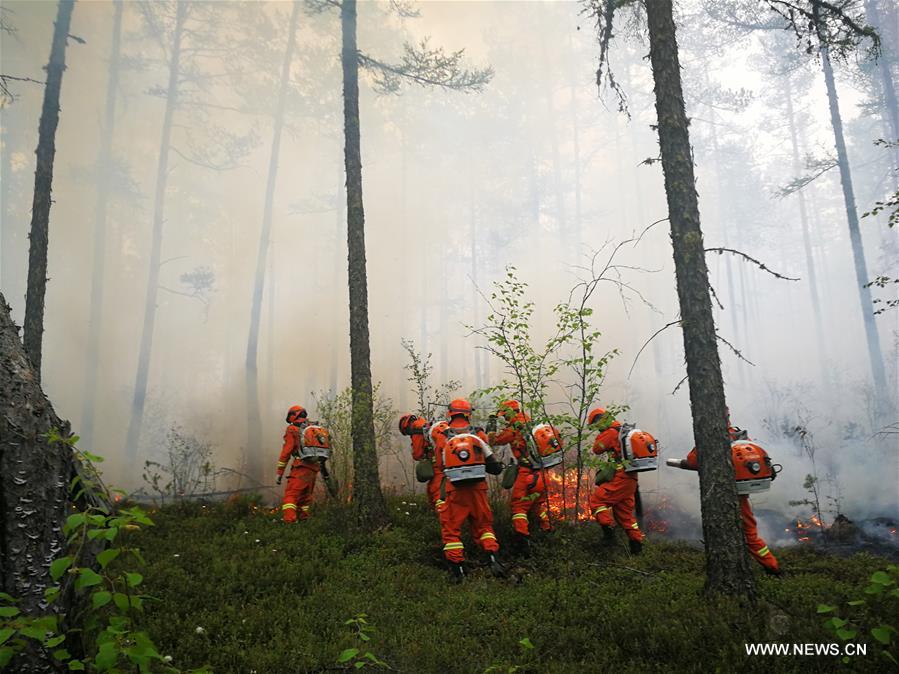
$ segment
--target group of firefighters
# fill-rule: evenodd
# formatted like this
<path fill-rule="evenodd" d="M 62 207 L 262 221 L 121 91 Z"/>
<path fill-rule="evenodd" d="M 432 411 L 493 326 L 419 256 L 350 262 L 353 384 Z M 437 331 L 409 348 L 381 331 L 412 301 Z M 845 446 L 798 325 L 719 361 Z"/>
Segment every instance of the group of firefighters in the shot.
<path fill-rule="evenodd" d="M 488 498 L 487 474 L 502 475 L 502 486 L 511 491 L 512 552 L 525 557 L 530 553 L 531 517 L 544 532 L 551 530 L 546 472 L 561 464 L 565 445 L 557 429 L 548 423 L 534 424 L 518 400 L 503 401 L 484 429 L 473 425 L 471 402 L 461 398 L 449 402 L 445 419 L 434 420 L 408 413 L 399 419 L 399 431 L 409 438 L 418 481 L 427 483 L 427 497 L 439 520 L 445 558 L 456 581 L 464 578 L 465 550 L 460 534 L 467 520 L 474 540 L 488 557 L 494 574 L 506 573 L 498 558 L 499 546 L 493 527 L 493 515 Z M 599 406 L 588 413 L 587 426 L 597 433 L 591 450 L 602 458 L 589 501 L 590 513 L 602 528 L 604 542 L 614 542 L 616 525 L 626 532 L 630 553 L 640 555 L 645 538 L 635 517 L 639 473 L 658 469 L 658 443 L 651 434 L 619 420 Z M 288 410 L 284 442 L 277 468 L 277 481 L 280 485 L 289 461 L 293 459 L 282 503 L 282 519 L 289 523 L 309 518 L 316 477 L 320 471 L 328 481 L 327 462 L 330 450 L 329 430 L 308 419 L 307 411 L 297 404 Z M 779 563 L 759 535 L 748 496 L 767 489 L 778 472 L 763 449 L 749 439 L 746 432 L 732 426 L 728 423 L 745 542 L 750 552 L 768 574 L 780 575 Z M 698 472 L 699 460 L 695 447 L 685 459 L 669 459 L 666 464 Z M 493 449 L 508 444 L 514 461 L 505 466 Z"/>

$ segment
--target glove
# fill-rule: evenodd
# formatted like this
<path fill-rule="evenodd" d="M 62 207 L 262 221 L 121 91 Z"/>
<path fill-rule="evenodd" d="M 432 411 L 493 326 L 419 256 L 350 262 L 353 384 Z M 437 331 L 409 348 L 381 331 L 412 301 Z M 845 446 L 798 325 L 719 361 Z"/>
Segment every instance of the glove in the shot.
<path fill-rule="evenodd" d="M 276 479 L 276 483 L 277 485 L 281 485 L 283 475 L 278 475 Z"/>
<path fill-rule="evenodd" d="M 491 456 L 487 458 L 485 468 L 488 473 L 494 475 L 498 475 L 502 473 L 504 468 L 504 464 L 500 461 Z"/>

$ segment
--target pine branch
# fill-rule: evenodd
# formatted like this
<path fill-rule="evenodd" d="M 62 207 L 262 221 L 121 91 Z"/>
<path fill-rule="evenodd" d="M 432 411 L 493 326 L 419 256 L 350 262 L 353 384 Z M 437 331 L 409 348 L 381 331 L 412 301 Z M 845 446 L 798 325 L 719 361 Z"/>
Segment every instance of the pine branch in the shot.
<path fill-rule="evenodd" d="M 429 48 L 428 38 L 424 38 L 419 45 L 415 46 L 408 43 L 404 44 L 404 54 L 398 64 L 389 64 L 362 53 L 358 53 L 359 65 L 372 73 L 375 79 L 375 89 L 383 94 L 396 94 L 399 90 L 404 79 L 424 87 L 435 86 L 451 90 L 465 92 L 480 92 L 492 79 L 494 72 L 491 67 L 480 69 L 463 68 L 464 49 L 448 53 L 441 48 Z"/>
<path fill-rule="evenodd" d="M 728 253 L 741 257 L 757 266 L 761 270 L 781 279 L 791 281 L 799 281 L 800 279 L 783 275 L 772 270 L 760 261 L 738 250 L 724 247 L 705 248 L 706 253 L 714 252 L 719 254 Z"/>

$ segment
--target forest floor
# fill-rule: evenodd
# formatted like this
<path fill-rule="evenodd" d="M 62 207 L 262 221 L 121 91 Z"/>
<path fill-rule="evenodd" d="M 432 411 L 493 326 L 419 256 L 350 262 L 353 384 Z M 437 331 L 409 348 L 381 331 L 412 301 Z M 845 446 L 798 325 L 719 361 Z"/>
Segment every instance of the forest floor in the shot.
<path fill-rule="evenodd" d="M 865 554 L 839 559 L 803 545 L 776 551 L 788 574 L 770 579 L 757 570 L 760 600 L 756 606 L 703 597 L 703 553 L 686 545 L 649 539 L 642 556 L 630 557 L 623 536 L 614 547 L 603 547 L 597 525 L 564 526 L 539 541 L 530 559 L 510 560 L 509 578 L 495 579 L 466 539 L 471 575 L 462 585 L 452 585 L 442 561 L 436 520 L 422 500 L 391 498 L 392 526 L 376 534 L 354 531 L 347 506 L 316 504 L 311 520 L 291 527 L 281 523 L 278 511 L 248 503 L 170 506 L 151 513 L 156 526 L 128 536 L 144 552 L 146 593 L 158 599 L 147 604 L 146 627 L 162 652 L 181 668 L 211 665 L 215 671 L 265 674 L 354 670 L 362 665 L 409 673 L 486 672 L 604 672 L 739 671 L 743 672 L 886 671 L 892 666 L 870 635 L 867 655 L 852 657 L 847 666 L 839 656 L 747 656 L 745 643 L 841 644 L 824 626 L 819 604 L 837 605 L 848 615 L 847 601 L 864 598 L 870 575 L 887 567 L 889 561 Z M 857 621 L 863 625 L 897 619 L 895 595 L 865 605 Z M 500 542 L 509 538 L 502 515 L 497 517 Z"/>

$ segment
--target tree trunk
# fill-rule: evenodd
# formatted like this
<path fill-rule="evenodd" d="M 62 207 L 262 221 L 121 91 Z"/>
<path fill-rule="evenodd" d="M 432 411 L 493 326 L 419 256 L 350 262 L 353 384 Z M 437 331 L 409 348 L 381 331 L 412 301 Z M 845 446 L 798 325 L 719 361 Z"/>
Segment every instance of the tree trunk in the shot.
<path fill-rule="evenodd" d="M 812 252 L 812 245 L 807 206 L 804 190 L 799 190 L 797 194 L 808 283 L 814 317 L 819 358 L 822 377 L 827 372 L 826 361 L 827 347 L 827 334 L 824 330 L 822 313 L 818 290 L 817 271 Z M 784 77 L 786 110 L 791 144 L 793 174 L 799 177 L 801 170 L 798 135 L 792 98 L 792 82 L 789 72 Z"/>
<path fill-rule="evenodd" d="M 155 189 L 153 230 L 144 310 L 144 319 L 131 415 L 126 442 L 126 450 L 132 458 L 138 453 L 148 382 L 148 377 L 157 305 L 165 200 L 168 177 L 168 162 L 174 114 L 178 103 L 181 47 L 184 24 L 188 16 L 188 2 L 178 2 L 177 7 L 172 47 L 170 55 L 169 74 L 166 103 L 160 143 Z"/>
<path fill-rule="evenodd" d="M 0 590 L 18 599 L 17 607 L 27 616 L 48 612 L 44 598 L 44 590 L 54 584 L 48 572 L 50 563 L 66 546 L 61 526 L 69 512 L 68 488 L 73 469 L 71 449 L 60 443 L 49 444 L 45 435 L 53 428 L 66 437 L 69 432 L 68 423 L 59 419 L 41 390 L 36 371 L 27 357 L 4 296 L 0 293 Z M 13 664 L 19 672 L 57 671 L 48 649 L 29 649 L 16 658 Z M 65 611 L 64 607 L 54 604 L 52 610 Z"/>
<path fill-rule="evenodd" d="M 47 77 L 39 128 L 39 137 L 36 152 L 36 164 L 29 251 L 29 261 L 24 328 L 24 346 L 39 381 L 41 369 L 43 322 L 47 275 L 48 244 L 53 168 L 55 153 L 55 137 L 59 119 L 59 102 L 62 79 L 65 68 L 65 53 L 74 4 L 74 0 L 60 0 L 54 30 L 47 70 Z"/>
<path fill-rule="evenodd" d="M 471 230 L 470 235 L 470 250 L 471 272 L 472 300 L 471 312 L 473 325 L 480 325 L 479 312 L 478 281 L 479 276 L 478 271 L 478 230 L 477 226 L 476 191 L 475 171 L 473 166 L 469 166 L 469 217 Z M 477 389 L 484 388 L 484 383 L 481 362 L 481 349 L 476 347 L 471 349 L 474 359 L 474 384 Z"/>
<path fill-rule="evenodd" d="M 700 489 L 704 539 L 706 555 L 707 591 L 754 596 L 755 586 L 742 534 L 730 447 L 725 419 L 726 407 L 708 280 L 708 273 L 701 230 L 692 156 L 682 90 L 680 68 L 671 0 L 652 0 L 646 3 L 661 156 L 669 214 L 693 421 L 694 438 L 700 458 Z"/>
<path fill-rule="evenodd" d="M 282 64 L 278 97 L 273 126 L 273 131 L 262 221 L 257 257 L 255 279 L 252 297 L 246 357 L 246 402 L 248 414 L 247 437 L 247 472 L 258 480 L 262 473 L 261 454 L 262 446 L 262 428 L 258 390 L 258 343 L 265 279 L 265 273 L 271 236 L 273 202 L 278 172 L 278 164 L 290 70 L 295 44 L 295 37 L 301 6 L 300 2 L 294 1 L 288 28 L 287 43 Z"/>
<path fill-rule="evenodd" d="M 890 65 L 891 53 L 895 46 L 891 40 L 891 36 L 883 34 L 880 10 L 877 0 L 865 0 L 865 11 L 869 24 L 876 29 L 881 38 L 881 44 L 882 52 L 878 59 L 878 66 L 881 79 L 883 98 L 883 116 L 889 124 L 892 137 L 887 140 L 895 141 L 899 140 L 899 107 Z M 895 147 L 893 151 L 895 167 L 899 170 L 899 147 Z"/>
<path fill-rule="evenodd" d="M 105 278 L 106 230 L 109 178 L 109 169 L 112 155 L 111 151 L 115 125 L 115 107 L 118 91 L 119 69 L 123 8 L 123 0 L 114 0 L 114 19 L 104 117 L 104 126 L 96 165 L 97 185 L 93 239 L 93 260 L 88 342 L 88 348 L 85 360 L 85 378 L 82 418 L 80 433 L 85 447 L 93 447 L 94 414 L 97 392 L 97 380 L 100 361 L 100 341 L 103 312 L 103 299 Z"/>
<path fill-rule="evenodd" d="M 873 305 L 870 290 L 866 286 L 869 280 L 863 245 L 860 231 L 850 168 L 843 133 L 842 122 L 832 66 L 827 46 L 822 43 L 821 56 L 827 92 L 848 225 L 860 302 L 875 393 L 878 404 L 877 414 L 883 419 L 888 411 L 890 398 L 886 380 L 885 367 L 873 311 Z"/>
<path fill-rule="evenodd" d="M 388 522 L 386 507 L 380 485 L 374 427 L 370 353 L 362 178 L 358 75 L 358 50 L 356 40 L 356 0 L 343 0 L 341 6 L 345 155 L 347 209 L 348 270 L 350 327 L 353 463 L 353 498 L 359 524 L 367 528 L 381 527 Z"/>

